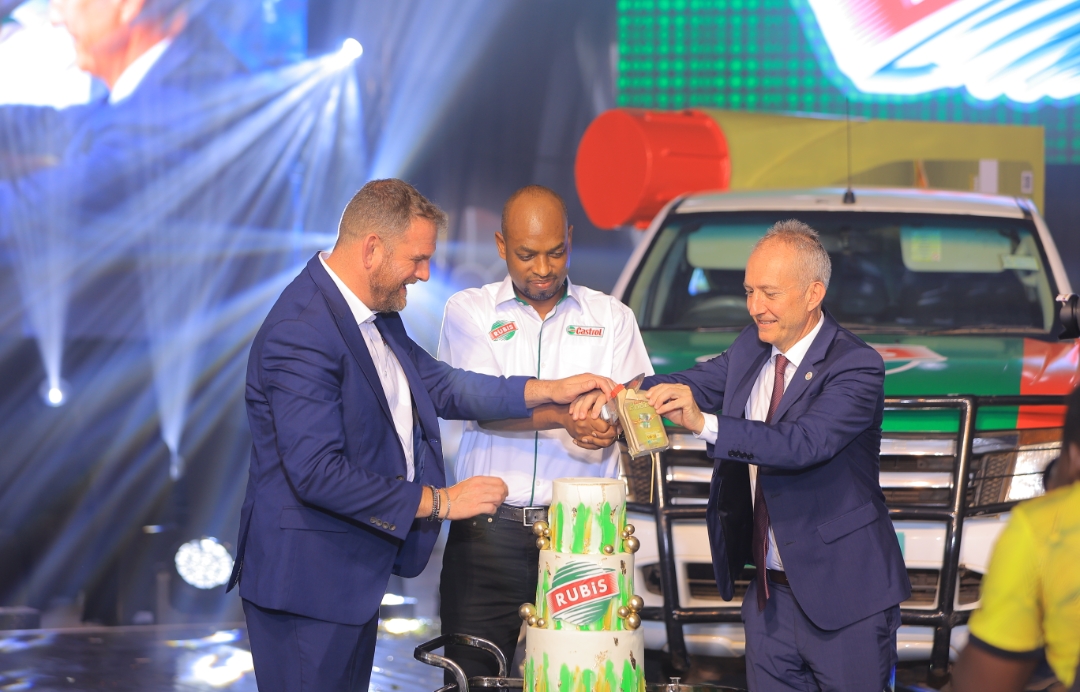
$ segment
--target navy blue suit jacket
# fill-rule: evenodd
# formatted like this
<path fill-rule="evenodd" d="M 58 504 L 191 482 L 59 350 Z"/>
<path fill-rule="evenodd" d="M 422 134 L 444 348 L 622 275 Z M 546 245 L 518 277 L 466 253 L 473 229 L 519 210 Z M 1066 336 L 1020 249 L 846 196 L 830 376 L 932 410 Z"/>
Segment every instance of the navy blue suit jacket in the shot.
<path fill-rule="evenodd" d="M 707 447 L 715 462 L 706 517 L 717 584 L 724 600 L 732 600 L 734 576 L 751 561 L 752 507 L 747 463 L 756 463 L 783 566 L 798 602 L 813 623 L 824 630 L 838 629 L 900 603 L 910 597 L 910 582 L 879 483 L 879 456 L 884 393 L 884 364 L 879 354 L 825 313 L 825 322 L 788 386 L 771 424 L 744 419 L 745 407 L 758 374 L 770 356 L 772 346 L 758 340 L 756 326 L 748 326 L 725 353 L 684 372 L 646 378 L 644 389 L 663 381 L 689 385 L 701 410 L 719 413 L 717 443 Z"/>
<path fill-rule="evenodd" d="M 253 442 L 247 491 L 242 511 L 236 564 L 228 589 L 240 581 L 240 596 L 262 607 L 338 623 L 361 625 L 376 615 L 390 575 L 415 576 L 424 568 L 439 532 L 439 523 L 414 518 L 424 485 L 446 485 L 437 417 L 452 419 L 492 419 L 529 416 L 524 400 L 525 377 L 492 377 L 455 369 L 431 357 L 408 337 L 398 314 L 379 314 L 375 324 L 401 364 L 410 386 L 415 407 L 414 441 L 416 478 L 406 482 L 406 461 L 375 366 L 354 317 L 339 290 L 316 256 L 281 295 L 254 340 L 248 366 L 246 397 Z"/>

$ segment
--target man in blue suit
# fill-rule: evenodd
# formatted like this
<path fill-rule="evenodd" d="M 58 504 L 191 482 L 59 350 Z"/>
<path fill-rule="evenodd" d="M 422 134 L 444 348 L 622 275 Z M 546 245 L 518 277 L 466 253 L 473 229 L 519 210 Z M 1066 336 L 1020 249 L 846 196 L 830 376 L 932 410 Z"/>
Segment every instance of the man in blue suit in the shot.
<path fill-rule="evenodd" d="M 707 441 L 708 453 L 716 460 L 707 512 L 715 576 L 722 597 L 733 598 L 733 576 L 752 561 L 759 573 L 743 600 L 748 681 L 753 692 L 780 690 L 833 690 L 847 692 L 879 692 L 887 687 L 895 661 L 900 602 L 911 595 L 906 569 L 879 483 L 879 453 L 883 407 L 884 365 L 880 356 L 821 309 L 831 272 L 830 258 L 813 230 L 796 220 L 775 224 L 755 248 L 746 266 L 745 283 L 748 310 L 755 323 L 744 330 L 725 353 L 684 372 L 646 378 L 643 385 L 658 412 Z"/>
<path fill-rule="evenodd" d="M 255 338 L 249 360 L 246 397 L 253 442 L 249 479 L 230 590 L 239 581 L 259 690 L 367 690 L 375 644 L 380 603 L 390 574 L 415 577 L 425 566 L 443 520 L 493 513 L 507 494 L 502 479 L 478 476 L 446 489 L 437 418 L 487 420 L 529 416 L 529 409 L 544 403 L 566 403 L 594 387 L 612 388 L 611 381 L 587 374 L 555 381 L 493 377 L 457 370 L 431 357 L 408 337 L 397 312 L 405 307 L 407 285 L 427 279 L 438 230 L 446 225 L 446 215 L 406 183 L 398 180 L 369 181 L 349 202 L 340 220 L 338 241 L 332 253 L 319 253 L 283 292 Z"/>

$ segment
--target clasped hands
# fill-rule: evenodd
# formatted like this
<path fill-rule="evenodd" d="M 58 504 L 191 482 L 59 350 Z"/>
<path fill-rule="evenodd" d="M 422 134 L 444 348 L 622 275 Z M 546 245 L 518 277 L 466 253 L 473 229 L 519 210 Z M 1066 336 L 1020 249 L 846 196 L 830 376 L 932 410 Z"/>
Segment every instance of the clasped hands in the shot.
<path fill-rule="evenodd" d="M 650 405 L 662 416 L 674 424 L 685 428 L 696 434 L 700 434 L 705 424 L 704 416 L 693 398 L 692 392 L 687 385 L 673 383 L 663 383 L 655 386 L 645 392 Z M 575 421 L 603 422 L 600 416 L 602 408 L 609 396 L 601 390 L 594 390 L 581 395 L 569 406 L 569 415 Z"/>
<path fill-rule="evenodd" d="M 617 437 L 618 426 L 601 419 L 601 411 L 615 385 L 611 379 L 588 374 L 553 381 L 531 380 L 526 384 L 525 396 L 527 405 L 534 409 L 534 422 L 541 419 L 552 427 L 560 426 L 567 430 L 577 446 L 592 450 L 609 447 Z M 440 511 L 441 519 L 456 519 L 493 513 L 506 498 L 507 488 L 503 479 L 495 477 L 475 476 L 443 490 L 448 500 L 444 516 Z M 649 402 L 658 413 L 675 424 L 699 434 L 704 426 L 704 417 L 694 400 L 690 388 L 685 385 L 666 383 L 654 386 L 646 392 Z M 432 500 L 427 488 L 416 517 L 425 517 L 431 512 Z"/>

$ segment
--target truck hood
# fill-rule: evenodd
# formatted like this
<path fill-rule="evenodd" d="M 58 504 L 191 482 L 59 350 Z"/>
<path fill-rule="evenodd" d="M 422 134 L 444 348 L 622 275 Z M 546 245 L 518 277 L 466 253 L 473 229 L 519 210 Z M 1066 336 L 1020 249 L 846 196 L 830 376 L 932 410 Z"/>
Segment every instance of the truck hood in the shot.
<path fill-rule="evenodd" d="M 882 355 L 886 368 L 885 396 L 1010 395 L 1066 395 L 1077 385 L 1080 345 L 1077 341 L 1052 342 L 1020 337 L 983 335 L 971 336 L 910 336 L 858 334 Z M 643 337 L 657 373 L 666 373 L 685 369 L 726 349 L 738 335 L 734 332 L 666 331 L 643 331 Z M 979 429 L 1054 427 L 1062 425 L 1063 407 L 981 408 L 978 423 Z M 913 429 L 904 420 L 919 418 L 924 423 L 915 427 L 924 430 L 933 418 L 932 428 L 956 431 L 956 415 L 940 412 L 931 416 L 889 411 L 884 428 L 895 430 Z"/>

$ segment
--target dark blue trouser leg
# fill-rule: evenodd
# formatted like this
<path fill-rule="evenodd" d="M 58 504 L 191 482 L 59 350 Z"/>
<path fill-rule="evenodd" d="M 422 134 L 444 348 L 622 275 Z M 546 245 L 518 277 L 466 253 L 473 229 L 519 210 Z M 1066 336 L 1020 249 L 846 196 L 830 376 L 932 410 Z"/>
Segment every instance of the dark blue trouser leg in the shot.
<path fill-rule="evenodd" d="M 751 692 L 817 692 L 880 692 L 888 688 L 896 661 L 896 632 L 900 623 L 899 606 L 894 607 L 837 630 L 827 631 L 816 627 L 804 613 L 788 587 L 770 582 L 770 597 L 764 612 L 757 609 L 755 585 L 751 584 L 742 608 L 747 640 L 747 676 Z"/>
<path fill-rule="evenodd" d="M 359 626 L 327 622 L 280 611 L 264 609 L 246 600 L 243 603 L 259 692 L 318 692 L 333 691 L 367 692 L 371 673 L 378 626 L 378 615 L 367 623 Z"/>

